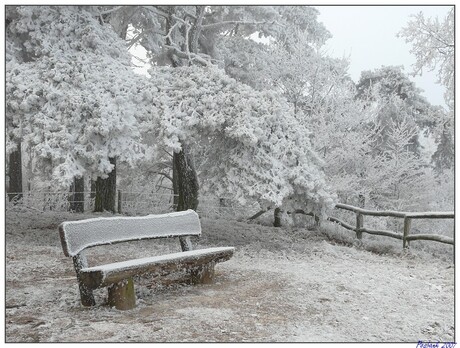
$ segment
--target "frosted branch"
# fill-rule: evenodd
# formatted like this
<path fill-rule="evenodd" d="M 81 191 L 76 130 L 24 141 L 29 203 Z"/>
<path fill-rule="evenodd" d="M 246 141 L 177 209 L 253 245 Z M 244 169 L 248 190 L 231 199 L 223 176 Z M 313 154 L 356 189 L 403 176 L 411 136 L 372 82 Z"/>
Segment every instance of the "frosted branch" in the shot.
<path fill-rule="evenodd" d="M 231 24 L 253 25 L 258 25 L 267 24 L 267 21 L 262 21 L 258 22 L 252 21 L 225 21 L 221 22 L 202 25 L 202 29 L 205 30 L 209 30 L 214 28 L 223 26 Z M 270 23 L 272 24 L 276 24 L 280 26 L 284 26 L 275 21 Z"/>
<path fill-rule="evenodd" d="M 162 16 L 167 19 L 170 16 L 167 13 L 159 9 L 155 6 L 143 6 L 141 7 L 149 11 L 154 13 L 154 14 Z"/>
<path fill-rule="evenodd" d="M 173 182 L 173 178 L 168 174 L 164 172 L 155 171 L 151 172 L 151 173 L 155 174 L 160 175 L 166 178 L 172 182 Z"/>
<path fill-rule="evenodd" d="M 199 8 L 198 6 L 198 17 L 196 20 L 196 30 L 193 36 L 192 41 L 191 48 L 192 46 L 192 51 L 196 52 L 198 51 L 197 46 L 198 48 L 198 40 L 202 30 L 202 23 L 204 16 L 204 7 L 200 6 Z"/>
<path fill-rule="evenodd" d="M 116 7 L 109 10 L 103 11 L 99 13 L 100 16 L 112 13 L 113 12 L 117 11 L 125 6 L 116 6 Z"/>
<path fill-rule="evenodd" d="M 154 30 L 156 29 L 150 28 L 152 29 L 147 29 L 143 31 L 129 41 L 128 50 L 131 48 L 139 41 L 148 33 L 150 33 L 162 35 L 164 36 L 164 33 Z"/>
<path fill-rule="evenodd" d="M 166 42 L 168 39 L 170 43 L 173 43 L 174 41 L 172 38 L 172 34 L 174 29 L 180 24 L 178 22 L 176 23 L 172 26 L 171 27 L 168 32 L 165 36 L 164 38 Z"/>
<path fill-rule="evenodd" d="M 190 61 L 196 61 L 204 66 L 208 66 L 210 63 L 199 55 L 194 53 L 189 52 L 189 53 L 184 52 L 177 48 L 177 47 L 169 45 L 165 45 L 165 48 L 169 49 L 180 58 L 192 60 Z"/>

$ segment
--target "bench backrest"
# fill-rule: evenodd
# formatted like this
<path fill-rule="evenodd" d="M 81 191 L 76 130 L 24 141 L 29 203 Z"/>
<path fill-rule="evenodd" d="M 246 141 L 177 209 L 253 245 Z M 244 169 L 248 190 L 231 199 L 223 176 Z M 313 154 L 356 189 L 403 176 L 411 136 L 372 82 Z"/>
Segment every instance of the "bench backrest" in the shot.
<path fill-rule="evenodd" d="M 59 227 L 60 237 L 65 256 L 75 256 L 83 250 L 89 247 L 126 241 L 156 238 L 190 236 L 197 236 L 201 235 L 201 227 L 198 215 L 195 211 L 191 210 L 155 215 L 151 215 L 140 217 L 121 217 L 95 218 L 77 221 L 63 222 Z"/>

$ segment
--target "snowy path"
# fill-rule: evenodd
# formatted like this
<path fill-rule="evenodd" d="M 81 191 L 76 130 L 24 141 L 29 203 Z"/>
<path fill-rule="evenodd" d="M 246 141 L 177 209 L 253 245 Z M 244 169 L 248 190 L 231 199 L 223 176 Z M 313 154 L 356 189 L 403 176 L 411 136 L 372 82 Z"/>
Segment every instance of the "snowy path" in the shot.
<path fill-rule="evenodd" d="M 202 245 L 217 246 L 235 245 L 238 249 L 233 259 L 216 266 L 217 276 L 215 284 L 198 286 L 172 285 L 155 285 L 146 278 L 137 282 L 138 307 L 126 312 L 113 310 L 102 305 L 107 292 L 99 289 L 96 293 L 98 306 L 90 310 L 81 308 L 79 304 L 77 286 L 70 260 L 63 255 L 55 226 L 68 215 L 47 220 L 43 216 L 24 224 L 22 216 L 7 217 L 6 252 L 6 342 L 243 342 L 247 341 L 268 342 L 334 342 L 355 341 L 386 342 L 453 341 L 454 327 L 454 267 L 450 263 L 418 255 L 378 255 L 365 251 L 327 243 L 317 234 L 304 230 L 284 230 L 235 222 L 203 220 Z M 144 243 L 124 246 L 123 253 L 136 253 L 140 258 L 156 251 L 172 250 L 176 247 L 167 243 Z M 97 260 L 105 260 L 113 245 L 93 257 Z"/>

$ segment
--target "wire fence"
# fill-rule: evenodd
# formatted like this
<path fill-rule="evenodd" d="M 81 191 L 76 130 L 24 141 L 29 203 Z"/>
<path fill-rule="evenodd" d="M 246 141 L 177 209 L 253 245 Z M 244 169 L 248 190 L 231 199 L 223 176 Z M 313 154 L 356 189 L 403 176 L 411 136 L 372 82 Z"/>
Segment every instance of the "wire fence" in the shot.
<path fill-rule="evenodd" d="M 94 210 L 95 192 L 65 192 L 43 191 L 26 191 L 24 192 L 8 193 L 6 196 L 6 210 L 10 209 L 14 207 L 20 207 L 42 211 L 54 211 L 58 212 L 63 211 L 75 211 L 72 208 L 76 205 L 84 205 L 84 211 L 90 211 Z"/>
<path fill-rule="evenodd" d="M 94 211 L 95 203 L 95 192 L 88 191 L 82 192 L 68 192 L 62 191 L 58 192 L 33 190 L 35 191 L 30 191 L 14 193 L 8 193 L 6 196 L 6 209 L 21 208 L 30 209 L 40 211 L 71 212 L 90 212 Z M 131 216 L 135 215 L 158 214 L 175 211 L 177 205 L 174 194 L 160 193 L 154 192 L 126 191 L 118 190 L 116 196 L 116 204 L 115 208 L 117 213 Z M 244 206 L 230 199 L 226 198 L 210 196 L 200 196 L 197 212 L 201 217 L 218 218 L 245 219 L 258 211 L 259 207 L 257 203 L 249 204 Z"/>
<path fill-rule="evenodd" d="M 176 210 L 175 195 L 173 194 L 166 194 L 150 192 L 122 191 L 118 190 L 117 193 L 117 212 L 121 214 L 131 215 L 148 214 L 157 214 L 170 212 Z"/>
<path fill-rule="evenodd" d="M 260 210 L 259 204 L 255 202 L 242 205 L 237 202 L 228 198 L 217 197 L 213 196 L 203 196 L 199 198 L 200 202 L 198 206 L 197 212 L 200 216 L 210 218 L 216 218 L 233 219 L 238 220 L 243 219 L 245 220 Z"/>

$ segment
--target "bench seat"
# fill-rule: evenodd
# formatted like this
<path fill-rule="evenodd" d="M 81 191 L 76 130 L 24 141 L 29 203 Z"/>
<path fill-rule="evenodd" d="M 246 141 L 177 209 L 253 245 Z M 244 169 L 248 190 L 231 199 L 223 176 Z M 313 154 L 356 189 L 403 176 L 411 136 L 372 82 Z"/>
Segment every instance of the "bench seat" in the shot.
<path fill-rule="evenodd" d="M 94 289 L 111 285 L 119 282 L 124 279 L 129 278 L 135 275 L 140 275 L 144 273 L 163 275 L 178 271 L 185 268 L 198 267 L 207 264 L 212 261 L 217 262 L 225 261 L 230 259 L 234 252 L 234 247 L 218 247 L 214 248 L 202 249 L 181 252 L 137 259 L 92 267 L 84 268 L 80 270 L 81 281 L 90 289 Z"/>

